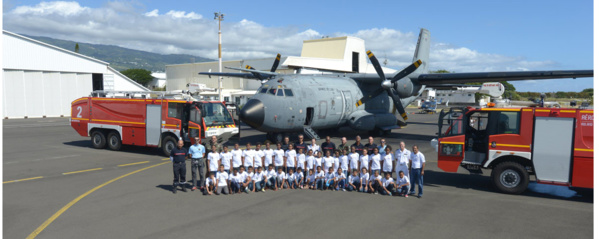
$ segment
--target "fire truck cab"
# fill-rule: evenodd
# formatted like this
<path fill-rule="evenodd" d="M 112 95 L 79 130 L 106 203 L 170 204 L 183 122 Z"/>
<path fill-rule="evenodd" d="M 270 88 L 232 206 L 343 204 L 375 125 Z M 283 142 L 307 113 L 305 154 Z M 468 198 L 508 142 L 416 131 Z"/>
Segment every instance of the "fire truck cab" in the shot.
<path fill-rule="evenodd" d="M 452 108 L 448 111 L 444 110 L 440 113 L 438 139 L 433 139 L 430 144 L 438 151 L 438 167 L 447 172 L 456 172 L 460 166 L 473 173 L 482 173 L 482 169 L 492 169 L 491 178 L 497 190 L 504 193 L 518 194 L 526 191 L 530 178 L 533 174 L 537 183 L 560 185 L 576 188 L 593 188 L 593 110 L 546 108 L 467 108 Z"/>
<path fill-rule="evenodd" d="M 122 145 L 131 145 L 153 147 L 160 147 L 165 155 L 169 156 L 171 150 L 175 147 L 179 139 L 183 139 L 186 144 L 195 143 L 194 137 L 206 138 L 217 136 L 220 141 L 225 141 L 239 131 L 226 107 L 222 102 L 214 101 L 197 101 L 190 95 L 179 92 L 134 92 L 94 91 L 90 96 L 80 98 L 72 102 L 71 119 L 71 126 L 82 136 L 91 136 L 91 141 L 94 148 L 108 148 L 119 151 Z"/>

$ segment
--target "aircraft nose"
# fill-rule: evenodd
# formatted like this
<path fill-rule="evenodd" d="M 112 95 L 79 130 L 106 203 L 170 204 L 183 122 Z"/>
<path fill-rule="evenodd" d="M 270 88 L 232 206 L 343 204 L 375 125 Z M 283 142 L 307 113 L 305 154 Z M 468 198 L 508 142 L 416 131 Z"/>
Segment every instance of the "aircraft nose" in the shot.
<path fill-rule="evenodd" d="M 242 121 L 255 128 L 259 128 L 263 124 L 265 115 L 264 107 L 263 103 L 259 100 L 255 99 L 250 99 L 241 110 L 239 116 Z"/>

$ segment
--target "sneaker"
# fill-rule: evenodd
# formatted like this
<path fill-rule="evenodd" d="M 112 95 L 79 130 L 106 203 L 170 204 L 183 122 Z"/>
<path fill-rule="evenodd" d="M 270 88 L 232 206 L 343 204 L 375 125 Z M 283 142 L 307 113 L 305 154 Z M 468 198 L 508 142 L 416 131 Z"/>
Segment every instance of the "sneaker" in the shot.
<path fill-rule="evenodd" d="M 249 190 L 250 191 L 247 187 L 245 190 L 246 195 L 247 194 L 249 194 Z"/>
<path fill-rule="evenodd" d="M 220 192 L 219 194 L 216 190 L 214 193 L 216 195 L 220 195 Z"/>
<path fill-rule="evenodd" d="M 198 188 L 194 186 L 194 187 L 191 188 L 191 191 L 194 191 Z"/>
<path fill-rule="evenodd" d="M 182 190 L 183 192 L 187 192 L 187 190 L 185 186 L 182 186 Z"/>
<path fill-rule="evenodd" d="M 173 194 L 176 194 L 177 190 L 176 191 L 176 186 L 173 186 L 172 191 Z"/>
<path fill-rule="evenodd" d="M 265 192 L 265 189 L 263 188 L 260 190 L 263 192 Z"/>
<path fill-rule="evenodd" d="M 418 195 L 417 198 L 421 198 L 422 196 L 423 195 Z"/>
<path fill-rule="evenodd" d="M 346 190 L 347 189 L 343 189 L 341 190 L 345 192 Z"/>
<path fill-rule="evenodd" d="M 405 198 L 408 198 L 408 194 L 405 194 Z"/>

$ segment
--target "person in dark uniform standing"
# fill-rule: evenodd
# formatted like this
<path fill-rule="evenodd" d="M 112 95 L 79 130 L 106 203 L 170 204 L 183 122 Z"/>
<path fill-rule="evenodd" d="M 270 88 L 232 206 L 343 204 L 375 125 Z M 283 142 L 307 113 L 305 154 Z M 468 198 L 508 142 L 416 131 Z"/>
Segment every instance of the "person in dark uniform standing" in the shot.
<path fill-rule="evenodd" d="M 216 146 L 216 153 L 218 153 L 222 152 L 222 148 L 221 144 L 218 143 L 218 139 L 217 136 L 212 136 L 210 142 L 209 140 L 209 145 L 207 145 L 207 149 L 211 152 L 212 152 L 212 146 Z"/>
<path fill-rule="evenodd" d="M 285 135 L 284 140 L 282 144 L 282 149 L 287 150 L 288 150 L 288 148 L 289 144 L 293 144 L 290 141 L 290 139 L 287 135 L 286 137 Z"/>
<path fill-rule="evenodd" d="M 299 149 L 302 149 L 304 153 L 308 151 L 307 146 L 305 142 L 304 141 L 304 137 L 301 133 L 298 137 L 298 143 L 295 144 L 295 149 L 299 154 Z"/>
<path fill-rule="evenodd" d="M 374 139 L 371 135 L 368 139 L 369 141 L 370 142 L 363 146 L 368 150 L 368 154 L 370 155 L 373 154 L 373 150 L 376 148 L 378 149 L 377 145 L 374 143 Z"/>
<path fill-rule="evenodd" d="M 361 153 L 364 147 L 364 145 L 359 141 L 361 141 L 361 137 L 358 135 L 357 137 L 356 135 L 356 140 L 354 144 L 351 145 L 354 147 L 355 147 L 356 151 L 357 152 Z"/>
<path fill-rule="evenodd" d="M 331 154 L 329 155 L 334 155 L 335 151 L 336 148 L 334 143 L 332 143 L 330 139 L 331 139 L 330 136 L 326 136 L 326 141 L 321 144 L 321 150 L 326 156 L 327 151 Z"/>
<path fill-rule="evenodd" d="M 346 150 L 346 152 L 350 152 L 350 149 L 348 144 L 347 143 L 347 139 L 346 137 L 342 137 L 341 140 L 341 144 L 336 148 L 340 151 L 343 152 L 343 150 Z"/>
<path fill-rule="evenodd" d="M 186 172 L 186 159 L 188 156 L 188 150 L 183 147 L 184 143 L 184 140 L 179 140 L 177 147 L 171 150 L 170 158 L 173 163 L 173 170 L 174 176 L 172 192 L 176 194 L 176 185 L 180 185 L 183 192 L 187 191 L 185 187 L 186 179 L 185 180 Z"/>

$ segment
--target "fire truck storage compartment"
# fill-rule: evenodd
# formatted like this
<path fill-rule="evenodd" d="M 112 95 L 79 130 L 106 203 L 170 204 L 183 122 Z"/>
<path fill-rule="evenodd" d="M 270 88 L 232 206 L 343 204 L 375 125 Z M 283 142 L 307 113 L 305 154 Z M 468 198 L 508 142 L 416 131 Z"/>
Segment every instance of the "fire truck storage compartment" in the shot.
<path fill-rule="evenodd" d="M 535 122 L 532 158 L 537 180 L 546 181 L 568 183 L 571 171 L 571 165 L 573 141 L 574 118 L 544 117 L 536 117 Z"/>
<path fill-rule="evenodd" d="M 161 105 L 155 105 L 147 104 L 146 107 L 146 145 L 154 145 L 154 146 L 158 145 L 160 140 L 161 134 Z"/>

